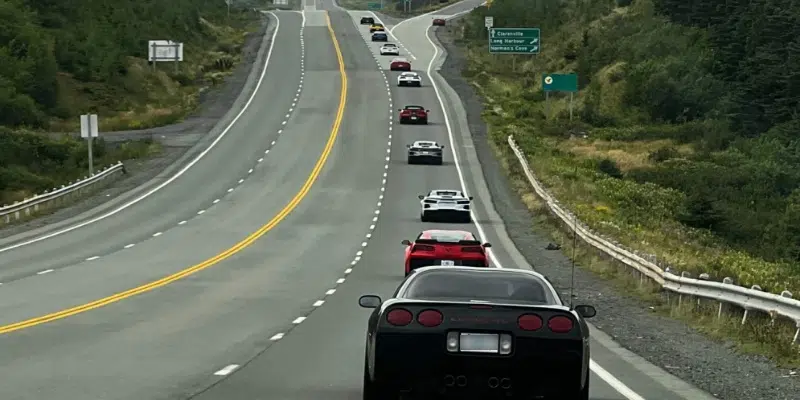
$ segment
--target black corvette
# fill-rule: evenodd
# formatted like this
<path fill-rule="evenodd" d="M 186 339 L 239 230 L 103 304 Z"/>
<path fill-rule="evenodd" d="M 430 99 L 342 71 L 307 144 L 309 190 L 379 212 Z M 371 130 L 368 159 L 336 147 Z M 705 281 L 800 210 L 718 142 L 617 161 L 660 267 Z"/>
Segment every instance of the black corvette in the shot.
<path fill-rule="evenodd" d="M 375 309 L 369 318 L 366 342 L 363 393 L 363 400 L 432 399 L 520 399 L 585 400 L 589 398 L 589 365 L 590 361 L 589 330 L 583 318 L 591 318 L 596 312 L 593 306 L 566 307 L 549 281 L 536 272 L 513 269 L 450 267 L 421 267 L 404 279 L 391 299 L 383 301 L 378 296 L 366 295 L 359 299 L 360 306 Z"/>

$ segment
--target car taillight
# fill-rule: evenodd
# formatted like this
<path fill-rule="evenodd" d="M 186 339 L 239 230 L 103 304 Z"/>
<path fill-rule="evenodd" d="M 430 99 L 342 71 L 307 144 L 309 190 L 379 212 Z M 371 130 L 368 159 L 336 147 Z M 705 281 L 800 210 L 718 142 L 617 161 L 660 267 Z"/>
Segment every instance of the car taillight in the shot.
<path fill-rule="evenodd" d="M 415 245 L 413 249 L 414 252 L 421 251 L 435 251 L 435 247 L 434 246 L 426 245 Z"/>
<path fill-rule="evenodd" d="M 391 311 L 387 315 L 387 320 L 391 325 L 398 326 L 404 326 L 409 324 L 413 319 L 413 314 L 409 311 L 405 309 L 396 309 Z"/>
<path fill-rule="evenodd" d="M 483 253 L 483 249 L 480 247 L 462 247 L 462 252 L 477 253 Z"/>
<path fill-rule="evenodd" d="M 537 315 L 533 314 L 524 314 L 518 318 L 518 325 L 520 329 L 527 331 L 535 331 L 539 329 L 543 326 L 543 322 L 541 318 Z"/>
<path fill-rule="evenodd" d="M 418 314 L 417 320 L 420 324 L 426 327 L 433 327 L 437 326 L 441 324 L 443 320 L 443 314 L 436 310 L 425 310 Z"/>
<path fill-rule="evenodd" d="M 572 330 L 573 326 L 573 323 L 571 319 L 563 316 L 556 316 L 549 319 L 548 326 L 551 331 L 555 333 L 566 333 Z"/>

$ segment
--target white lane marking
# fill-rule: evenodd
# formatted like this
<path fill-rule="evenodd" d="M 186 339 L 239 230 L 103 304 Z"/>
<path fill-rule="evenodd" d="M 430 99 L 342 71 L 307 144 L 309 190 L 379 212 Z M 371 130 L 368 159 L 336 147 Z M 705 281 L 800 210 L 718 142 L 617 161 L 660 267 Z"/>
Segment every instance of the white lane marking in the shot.
<path fill-rule="evenodd" d="M 352 268 L 349 268 L 344 271 L 344 272 L 346 275 L 351 273 L 352 272 Z"/>
<path fill-rule="evenodd" d="M 220 199 L 215 199 L 212 203 L 212 204 L 216 204 L 220 202 Z"/>
<path fill-rule="evenodd" d="M 325 302 L 324 300 L 319 300 L 314 303 L 313 302 L 313 307 L 318 307 L 322 306 Z"/>
<path fill-rule="evenodd" d="M 274 335 L 269 339 L 272 341 L 277 341 L 283 338 L 285 334 L 283 333 L 279 333 Z"/>
<path fill-rule="evenodd" d="M 86 261 L 92 261 L 96 260 L 100 258 L 100 256 L 94 256 L 86 258 Z"/>
<path fill-rule="evenodd" d="M 458 174 L 463 194 L 468 195 L 467 188 L 460 165 L 456 149 L 453 131 L 449 120 L 449 116 L 440 91 L 431 73 L 434 64 L 440 52 L 439 48 L 433 41 L 430 36 L 430 25 L 426 30 L 426 38 L 435 51 L 427 67 L 426 73 L 434 90 L 440 106 L 442 110 L 455 166 Z M 604 369 L 597 364 L 594 360 L 590 360 L 590 368 L 594 372 L 611 387 L 628 400 L 646 400 L 639 395 Z M 478 231 L 479 236 L 485 241 L 487 237 L 482 227 L 475 217 L 474 211 L 471 212 L 473 223 Z M 491 251 L 487 251 L 495 267 L 499 268 L 503 268 L 502 264 L 498 260 Z"/>
<path fill-rule="evenodd" d="M 241 184 L 244 180 L 245 179 L 239 179 L 238 183 Z"/>
<path fill-rule="evenodd" d="M 44 270 L 37 273 L 37 275 L 41 275 L 49 273 L 55 271 L 52 269 L 46 269 L 48 270 Z"/>
<path fill-rule="evenodd" d="M 203 215 L 201 214 L 205 213 L 206 210 L 200 210 L 196 213 L 199 215 Z"/>
<path fill-rule="evenodd" d="M 185 220 L 181 221 L 177 224 L 179 225 L 183 225 L 187 223 L 187 221 Z"/>
<path fill-rule="evenodd" d="M 135 244 L 131 243 L 133 244 L 129 244 L 123 247 L 126 248 L 124 249 L 128 249 L 131 248 L 135 246 Z"/>
<path fill-rule="evenodd" d="M 260 75 L 253 91 L 243 107 L 222 132 L 210 143 L 208 147 L 204 150 L 174 175 L 156 187 L 134 199 L 111 211 L 91 219 L 64 229 L 60 230 L 9 246 L 0 249 L 0 253 L 6 252 L 11 250 L 35 243 L 76 230 L 115 215 L 124 210 L 140 202 L 173 182 L 183 175 L 209 153 L 228 133 L 245 112 L 246 112 L 258 93 L 268 69 L 276 38 L 280 28 L 280 19 L 272 12 L 268 12 L 276 21 L 275 29 L 273 32 L 269 49 Z"/>
<path fill-rule="evenodd" d="M 307 317 L 302 316 L 297 318 L 291 323 L 295 324 L 299 324 L 303 322 L 306 318 Z"/>
<path fill-rule="evenodd" d="M 326 292 L 326 296 L 329 296 L 335 293 L 336 291 L 336 289 L 330 289 Z"/>
<path fill-rule="evenodd" d="M 152 237 L 157 237 L 162 235 L 164 233 L 160 232 L 157 232 L 153 234 Z"/>
<path fill-rule="evenodd" d="M 341 284 L 345 282 L 346 279 L 345 278 L 341 278 L 336 281 L 337 284 Z"/>
<path fill-rule="evenodd" d="M 236 364 L 231 364 L 215 372 L 214 375 L 219 376 L 225 376 L 229 374 L 235 370 L 240 366 Z"/>

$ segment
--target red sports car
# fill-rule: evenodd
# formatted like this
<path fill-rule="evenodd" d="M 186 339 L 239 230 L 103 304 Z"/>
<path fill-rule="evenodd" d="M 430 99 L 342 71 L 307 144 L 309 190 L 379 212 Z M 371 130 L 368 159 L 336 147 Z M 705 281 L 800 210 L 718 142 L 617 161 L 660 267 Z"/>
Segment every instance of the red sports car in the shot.
<path fill-rule="evenodd" d="M 402 57 L 398 57 L 393 59 L 390 64 L 390 71 L 411 71 L 411 64 L 407 59 Z"/>
<path fill-rule="evenodd" d="M 428 230 L 420 233 L 413 243 L 406 239 L 402 243 L 407 246 L 405 252 L 405 275 L 409 274 L 415 269 L 427 266 L 456 266 L 489 267 L 489 263 L 486 248 L 492 247 L 490 243 L 481 243 L 472 232 L 457 230 Z"/>
<path fill-rule="evenodd" d="M 436 18 L 438 19 L 434 19 L 432 23 L 433 26 L 445 26 L 445 23 L 446 25 L 445 19 Z"/>
<path fill-rule="evenodd" d="M 399 109 L 399 122 L 402 124 L 410 123 L 414 123 L 427 124 L 428 120 L 428 114 L 430 111 L 425 109 L 421 106 L 415 105 L 406 105 L 403 109 Z"/>

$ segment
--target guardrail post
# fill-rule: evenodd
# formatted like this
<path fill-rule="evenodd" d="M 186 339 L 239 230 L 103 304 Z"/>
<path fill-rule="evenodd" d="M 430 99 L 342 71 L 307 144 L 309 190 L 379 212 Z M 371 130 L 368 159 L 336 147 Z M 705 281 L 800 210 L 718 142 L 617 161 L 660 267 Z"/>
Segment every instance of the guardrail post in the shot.
<path fill-rule="evenodd" d="M 745 307 L 745 312 L 744 310 L 743 317 L 741 323 L 741 325 L 744 325 L 746 322 L 747 317 L 749 312 L 749 308 L 747 307 Z M 752 285 L 751 288 L 751 290 L 755 290 L 762 291 L 762 288 L 758 285 Z"/>
<path fill-rule="evenodd" d="M 710 280 L 710 275 L 707 273 L 703 273 L 699 275 L 698 279 L 701 280 L 706 281 Z M 698 309 L 701 305 L 701 302 L 702 298 L 698 296 L 697 299 L 697 303 Z"/>
<path fill-rule="evenodd" d="M 681 272 L 681 277 L 684 278 L 691 278 L 691 277 L 690 273 L 683 271 L 685 272 Z M 679 297 L 678 306 L 680 307 L 682 303 L 682 299 L 683 295 L 682 293 L 679 293 Z"/>
<path fill-rule="evenodd" d="M 723 309 L 725 303 L 721 301 L 719 304 L 718 312 L 717 316 L 719 320 L 722 316 Z M 728 285 L 733 285 L 734 282 L 732 278 L 728 277 L 725 277 L 722 282 L 723 284 Z"/>

